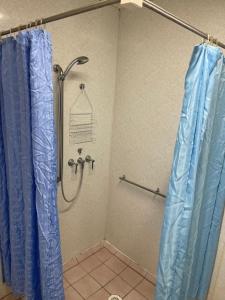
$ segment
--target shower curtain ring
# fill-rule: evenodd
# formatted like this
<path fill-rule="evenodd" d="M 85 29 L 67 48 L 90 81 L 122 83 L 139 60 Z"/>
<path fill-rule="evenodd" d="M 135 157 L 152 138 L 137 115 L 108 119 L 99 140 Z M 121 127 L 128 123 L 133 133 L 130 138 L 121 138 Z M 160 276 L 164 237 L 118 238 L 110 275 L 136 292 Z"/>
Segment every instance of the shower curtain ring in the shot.
<path fill-rule="evenodd" d="M 46 30 L 46 23 L 43 23 L 44 18 L 41 19 L 42 23 L 43 30 Z"/>
<path fill-rule="evenodd" d="M 213 44 L 217 46 L 218 46 L 218 39 L 216 38 L 213 39 Z"/>
<path fill-rule="evenodd" d="M 212 45 L 214 44 L 214 40 L 213 35 L 212 37 L 209 33 L 208 36 L 208 42 L 211 46 Z"/>
<path fill-rule="evenodd" d="M 41 18 L 40 20 L 40 24 L 39 25 L 41 29 L 45 30 L 46 29 L 45 25 L 47 24 L 43 23 L 44 18 Z"/>
<path fill-rule="evenodd" d="M 37 30 L 39 19 L 36 19 L 35 22 L 35 27 Z"/>

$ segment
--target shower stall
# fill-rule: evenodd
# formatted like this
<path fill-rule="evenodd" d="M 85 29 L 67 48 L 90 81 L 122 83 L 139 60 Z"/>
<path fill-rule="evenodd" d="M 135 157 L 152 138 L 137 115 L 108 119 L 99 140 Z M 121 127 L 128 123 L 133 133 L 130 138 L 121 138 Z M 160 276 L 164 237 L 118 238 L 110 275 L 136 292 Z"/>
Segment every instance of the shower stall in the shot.
<path fill-rule="evenodd" d="M 198 21 L 200 3 L 208 8 L 201 12 L 201 24 L 207 24 L 211 6 L 202 0 L 197 3 L 193 0 L 188 2 L 175 0 L 165 3 L 161 0 L 155 4 L 147 0 L 142 2 L 144 7 L 135 6 L 131 3 L 120 6 L 120 1 L 67 1 L 63 3 L 59 0 L 48 0 L 46 6 L 40 1 L 30 0 L 29 5 L 33 10 L 25 6 L 18 16 L 16 7 L 21 8 L 16 2 L 3 4 L 3 11 L 7 12 L 12 20 L 36 19 L 38 10 L 41 16 L 55 15 L 54 19 L 48 18 L 30 23 L 28 27 L 46 23 L 47 30 L 52 33 L 53 49 L 53 78 L 56 109 L 57 145 L 58 151 L 57 200 L 59 215 L 66 299 L 114 300 L 125 299 L 154 299 L 161 228 L 174 147 L 179 120 L 183 90 L 184 76 L 193 46 L 202 41 L 198 35 L 212 42 L 216 41 L 202 31 L 183 21 L 186 17 L 186 10 L 190 11 L 190 23 Z M 95 136 L 90 142 L 70 143 L 70 115 L 71 109 L 78 99 L 86 98 L 88 107 L 82 101 L 76 115 L 94 114 Z M 222 237 L 220 244 L 209 293 L 208 300 L 223 300 L 224 290 L 220 276 L 225 268 L 224 261 L 224 242 Z M 210 31 L 218 32 L 218 36 L 224 36 L 224 16 L 215 14 Z M 4 284 L 0 285 L 0 299 L 6 299 L 11 292 Z M 178 27 L 174 22 L 197 34 L 195 36 Z M 6 17 L 4 28 L 12 27 Z M 58 23 L 52 21 L 74 15 Z M 1 34 L 13 34 L 13 27 L 8 33 L 7 29 Z M 225 233 L 225 222 L 223 222 L 222 232 Z M 167 6 L 163 11 L 158 5 Z M 174 11 L 180 18 L 167 11 Z M 218 40 L 217 44 L 223 47 L 223 43 Z M 62 15 L 62 10 L 71 13 Z"/>

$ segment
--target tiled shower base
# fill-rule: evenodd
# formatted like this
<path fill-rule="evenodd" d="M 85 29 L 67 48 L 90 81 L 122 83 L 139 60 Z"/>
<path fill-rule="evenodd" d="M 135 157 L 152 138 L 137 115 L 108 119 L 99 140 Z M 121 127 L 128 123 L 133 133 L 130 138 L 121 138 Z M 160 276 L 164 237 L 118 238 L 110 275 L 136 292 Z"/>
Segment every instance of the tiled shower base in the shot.
<path fill-rule="evenodd" d="M 64 265 L 64 280 L 65 296 L 66 300 L 82 300 L 86 299 L 91 300 L 108 300 L 110 295 L 119 295 L 124 300 L 153 300 L 154 298 L 155 281 L 154 277 L 117 249 L 107 241 L 104 241 L 87 250 L 74 257 Z M 11 294 L 6 295 L 0 299 L 9 300 L 16 300 Z"/>

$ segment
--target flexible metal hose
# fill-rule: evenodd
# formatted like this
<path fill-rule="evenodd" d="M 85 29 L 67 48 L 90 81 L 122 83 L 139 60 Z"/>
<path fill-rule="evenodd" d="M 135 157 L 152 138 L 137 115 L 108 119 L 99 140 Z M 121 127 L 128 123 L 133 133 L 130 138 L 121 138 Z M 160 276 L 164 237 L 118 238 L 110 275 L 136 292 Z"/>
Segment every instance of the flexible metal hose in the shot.
<path fill-rule="evenodd" d="M 70 199 L 67 198 L 65 194 L 64 187 L 64 153 L 63 155 L 64 149 L 64 136 L 63 138 L 64 132 L 64 80 L 60 80 L 58 76 L 57 80 L 59 87 L 59 98 L 58 115 L 60 127 L 59 130 L 59 146 L 60 144 L 59 151 L 59 158 L 60 156 L 59 163 L 59 178 L 61 181 L 61 189 L 63 198 L 65 202 L 73 204 L 76 199 L 78 198 L 82 185 L 83 179 L 84 165 L 81 165 L 81 173 L 79 182 L 77 190 L 74 196 Z M 64 210 L 59 211 L 64 212 L 69 210 L 70 209 L 72 205 L 69 206 L 69 207 Z"/>
<path fill-rule="evenodd" d="M 62 178 L 61 185 L 61 189 L 64 200 L 68 203 L 70 203 L 70 205 L 64 209 L 59 209 L 59 212 L 62 213 L 66 212 L 75 204 L 78 197 L 80 193 L 82 185 L 83 180 L 84 168 L 85 167 L 81 166 L 81 171 L 80 178 L 77 190 L 75 196 L 70 200 L 68 200 L 65 196 L 64 190 L 63 187 L 64 187 L 63 182 L 63 176 Z"/>

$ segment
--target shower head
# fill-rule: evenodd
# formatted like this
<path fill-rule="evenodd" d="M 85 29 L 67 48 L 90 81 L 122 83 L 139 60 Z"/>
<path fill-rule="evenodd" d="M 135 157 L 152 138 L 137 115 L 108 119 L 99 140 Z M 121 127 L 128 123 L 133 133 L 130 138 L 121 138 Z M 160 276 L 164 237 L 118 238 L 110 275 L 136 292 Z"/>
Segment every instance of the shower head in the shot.
<path fill-rule="evenodd" d="M 63 79 L 64 80 L 68 74 L 71 69 L 75 64 L 78 65 L 84 64 L 88 62 L 89 60 L 89 58 L 85 56 L 81 56 L 81 57 L 76 58 L 72 61 L 69 64 L 66 68 L 62 75 Z"/>
<path fill-rule="evenodd" d="M 84 64 L 88 62 L 89 60 L 89 58 L 85 56 L 82 56 L 77 58 L 78 62 L 78 64 Z"/>

